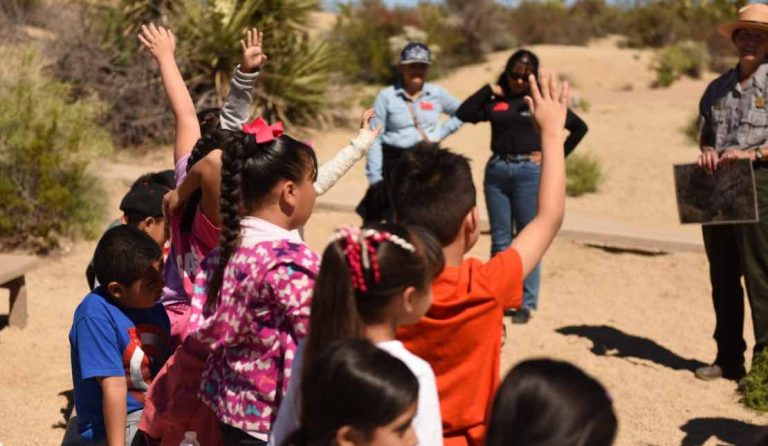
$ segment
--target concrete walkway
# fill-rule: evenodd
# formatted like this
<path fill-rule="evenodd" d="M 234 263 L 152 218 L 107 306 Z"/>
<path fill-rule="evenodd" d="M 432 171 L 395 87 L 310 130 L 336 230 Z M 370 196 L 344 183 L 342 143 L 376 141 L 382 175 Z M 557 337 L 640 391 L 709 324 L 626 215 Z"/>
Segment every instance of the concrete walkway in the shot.
<path fill-rule="evenodd" d="M 703 252 L 703 246 L 700 227 L 696 225 L 671 224 L 665 227 L 650 227 L 622 222 L 589 215 L 572 210 L 566 210 L 566 217 L 558 237 L 612 250 L 636 252 L 643 254 L 660 254 L 672 252 Z M 331 191 L 328 195 L 319 198 L 316 205 L 317 209 L 354 213 L 357 202 L 355 198 L 357 194 L 341 194 Z M 489 225 L 485 210 L 481 208 L 481 231 L 489 232 Z"/>

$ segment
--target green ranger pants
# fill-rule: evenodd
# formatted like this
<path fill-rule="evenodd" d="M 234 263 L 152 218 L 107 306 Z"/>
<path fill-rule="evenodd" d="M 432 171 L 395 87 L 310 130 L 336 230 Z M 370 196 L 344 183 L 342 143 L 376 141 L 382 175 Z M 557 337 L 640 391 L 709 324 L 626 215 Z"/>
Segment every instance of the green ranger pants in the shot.
<path fill-rule="evenodd" d="M 756 342 L 755 349 L 756 353 L 768 347 L 768 168 L 755 168 L 755 175 L 760 221 L 754 224 L 722 225 L 703 226 L 703 231 L 705 246 L 710 265 L 710 278 L 712 286 L 712 296 L 716 317 L 716 326 L 714 337 L 717 343 L 718 351 L 715 363 L 721 366 L 726 374 L 737 374 L 744 368 L 744 353 L 746 346 L 743 337 L 744 303 L 743 292 L 740 278 L 744 276 L 752 314 Z"/>

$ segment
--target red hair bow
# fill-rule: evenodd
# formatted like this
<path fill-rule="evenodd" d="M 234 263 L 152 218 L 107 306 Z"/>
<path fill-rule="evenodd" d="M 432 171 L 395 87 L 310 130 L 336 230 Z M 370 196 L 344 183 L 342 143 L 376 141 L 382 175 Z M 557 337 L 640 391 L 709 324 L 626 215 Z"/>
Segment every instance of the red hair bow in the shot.
<path fill-rule="evenodd" d="M 262 144 L 271 141 L 284 134 L 284 130 L 282 122 L 278 122 L 270 126 L 263 118 L 259 117 L 247 124 L 243 124 L 242 129 L 243 133 L 254 135 L 255 140 L 257 144 Z"/>

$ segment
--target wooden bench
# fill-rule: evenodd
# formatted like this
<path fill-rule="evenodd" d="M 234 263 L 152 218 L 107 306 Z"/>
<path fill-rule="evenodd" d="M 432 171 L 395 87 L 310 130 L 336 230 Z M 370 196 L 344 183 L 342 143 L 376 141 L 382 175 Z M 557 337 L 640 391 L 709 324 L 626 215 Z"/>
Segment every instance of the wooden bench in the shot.
<path fill-rule="evenodd" d="M 27 297 L 25 281 L 25 274 L 37 265 L 38 259 L 34 257 L 18 255 L 0 254 L 0 287 L 9 289 L 10 294 L 10 298 L 8 324 L 13 327 L 24 328 L 27 322 Z"/>

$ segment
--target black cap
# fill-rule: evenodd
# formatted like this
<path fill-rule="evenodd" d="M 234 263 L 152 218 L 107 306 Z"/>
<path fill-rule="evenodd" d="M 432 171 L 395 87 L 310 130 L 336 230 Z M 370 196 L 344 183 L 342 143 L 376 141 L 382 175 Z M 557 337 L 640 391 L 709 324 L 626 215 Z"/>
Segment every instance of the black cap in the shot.
<path fill-rule="evenodd" d="M 129 191 L 123 198 L 120 204 L 120 210 L 127 214 L 132 214 L 143 218 L 150 217 L 159 217 L 163 215 L 162 205 L 163 201 L 163 197 L 170 189 L 165 185 L 158 182 L 154 182 L 148 179 L 136 181 Z"/>
<path fill-rule="evenodd" d="M 431 53 L 428 47 L 424 44 L 420 43 L 410 42 L 404 48 L 401 53 L 400 64 L 412 64 L 419 63 L 431 65 Z"/>

